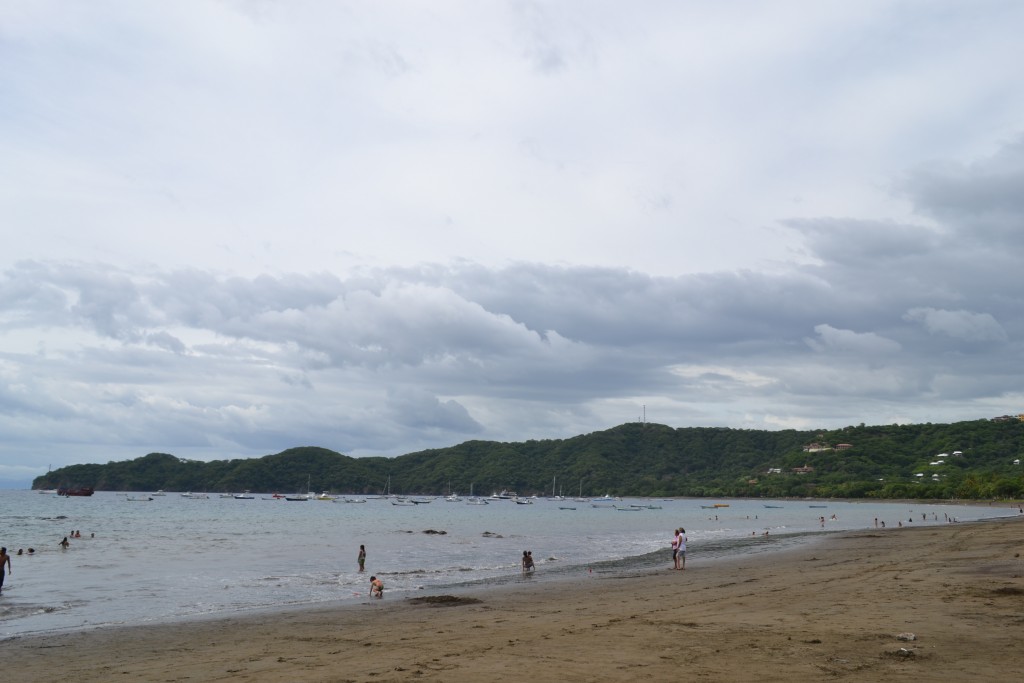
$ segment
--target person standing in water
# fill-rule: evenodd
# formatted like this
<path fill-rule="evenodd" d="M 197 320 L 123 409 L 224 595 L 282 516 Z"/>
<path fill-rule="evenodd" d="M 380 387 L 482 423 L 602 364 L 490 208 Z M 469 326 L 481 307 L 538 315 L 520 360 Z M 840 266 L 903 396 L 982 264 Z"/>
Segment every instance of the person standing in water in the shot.
<path fill-rule="evenodd" d="M 360 547 L 357 559 L 358 565 L 358 571 L 362 573 L 365 569 L 366 553 L 364 545 L 360 545 Z"/>
<path fill-rule="evenodd" d="M 10 556 L 7 553 L 6 547 L 0 547 L 0 594 L 2 591 L 6 573 L 12 573 L 11 562 Z"/>
<path fill-rule="evenodd" d="M 534 563 L 532 556 L 532 552 L 524 550 L 522 558 L 522 568 L 523 574 L 533 570 L 535 568 Z"/>

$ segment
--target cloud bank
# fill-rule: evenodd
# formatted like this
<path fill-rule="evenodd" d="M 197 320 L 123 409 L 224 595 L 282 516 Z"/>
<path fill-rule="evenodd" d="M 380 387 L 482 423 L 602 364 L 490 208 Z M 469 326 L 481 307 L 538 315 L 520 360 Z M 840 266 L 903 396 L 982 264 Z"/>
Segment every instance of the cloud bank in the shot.
<path fill-rule="evenodd" d="M 776 428 L 970 419 L 1020 411 L 1024 233 L 1024 92 L 1019 3 L 785 3 L 652 3 L 634 9 L 599 3 L 357 3 L 311 2 L 98 3 L 87 10 L 49 1 L 0 8 L 0 98 L 0 238 L 0 481 L 26 481 L 51 465 L 133 458 L 155 450 L 204 459 L 256 456 L 298 445 L 320 445 L 352 455 L 393 455 L 475 439 L 518 440 L 576 435 L 646 417 L 669 425 Z"/>

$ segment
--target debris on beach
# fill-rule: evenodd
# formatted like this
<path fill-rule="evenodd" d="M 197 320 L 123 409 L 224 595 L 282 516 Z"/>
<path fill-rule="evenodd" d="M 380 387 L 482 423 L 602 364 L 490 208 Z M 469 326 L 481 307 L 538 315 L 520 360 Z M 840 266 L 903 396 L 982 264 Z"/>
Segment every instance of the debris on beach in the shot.
<path fill-rule="evenodd" d="M 914 641 L 917 639 L 915 634 L 910 632 L 903 632 L 896 636 L 897 640 L 904 641 Z"/>
<path fill-rule="evenodd" d="M 446 606 L 456 606 L 480 603 L 480 599 L 469 597 L 464 597 L 449 595 L 437 595 L 433 596 L 427 596 L 408 599 L 411 604 L 425 604 L 437 607 Z"/>

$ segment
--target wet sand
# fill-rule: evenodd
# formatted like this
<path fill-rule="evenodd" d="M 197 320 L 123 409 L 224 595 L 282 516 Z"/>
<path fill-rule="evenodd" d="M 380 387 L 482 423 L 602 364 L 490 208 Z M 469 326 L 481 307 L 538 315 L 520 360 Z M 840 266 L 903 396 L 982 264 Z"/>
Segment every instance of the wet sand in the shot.
<path fill-rule="evenodd" d="M 419 595 L 415 601 L 395 595 L 344 607 L 257 614 L 208 621 L 19 638 L 1 642 L 3 678 L 21 683 L 68 678 L 79 681 L 466 681 L 788 681 L 1024 681 L 1024 518 L 1010 520 L 931 527 L 860 531 L 828 536 L 812 546 L 713 563 L 701 563 L 699 545 L 691 545 L 687 571 L 666 570 L 611 578 L 581 572 L 580 581 L 560 583 L 524 581 L 500 590 L 449 596 Z M 913 633 L 915 640 L 899 640 L 902 633 Z"/>

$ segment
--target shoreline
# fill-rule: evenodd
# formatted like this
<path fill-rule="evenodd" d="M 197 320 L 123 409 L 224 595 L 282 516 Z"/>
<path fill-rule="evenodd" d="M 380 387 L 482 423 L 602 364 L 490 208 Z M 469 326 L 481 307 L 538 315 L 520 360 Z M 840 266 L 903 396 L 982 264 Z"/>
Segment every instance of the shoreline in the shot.
<path fill-rule="evenodd" d="M 53 680 L 55 668 L 70 662 L 77 680 L 106 681 L 114 677 L 137 681 L 214 680 L 274 681 L 297 680 L 451 681 L 510 680 L 618 681 L 646 677 L 664 681 L 684 673 L 719 680 L 818 681 L 831 675 L 862 681 L 1005 680 L 1024 678 L 1024 660 L 1017 643 L 1024 616 L 1024 546 L 1020 517 L 915 528 L 837 532 L 788 548 L 703 562 L 696 551 L 682 573 L 665 570 L 642 570 L 567 580 L 514 581 L 497 589 L 450 590 L 446 599 L 433 591 L 407 597 L 212 617 L 184 622 L 13 637 L 4 641 L 5 673 L 21 681 Z M 913 641 L 896 640 L 904 631 L 916 634 Z"/>

